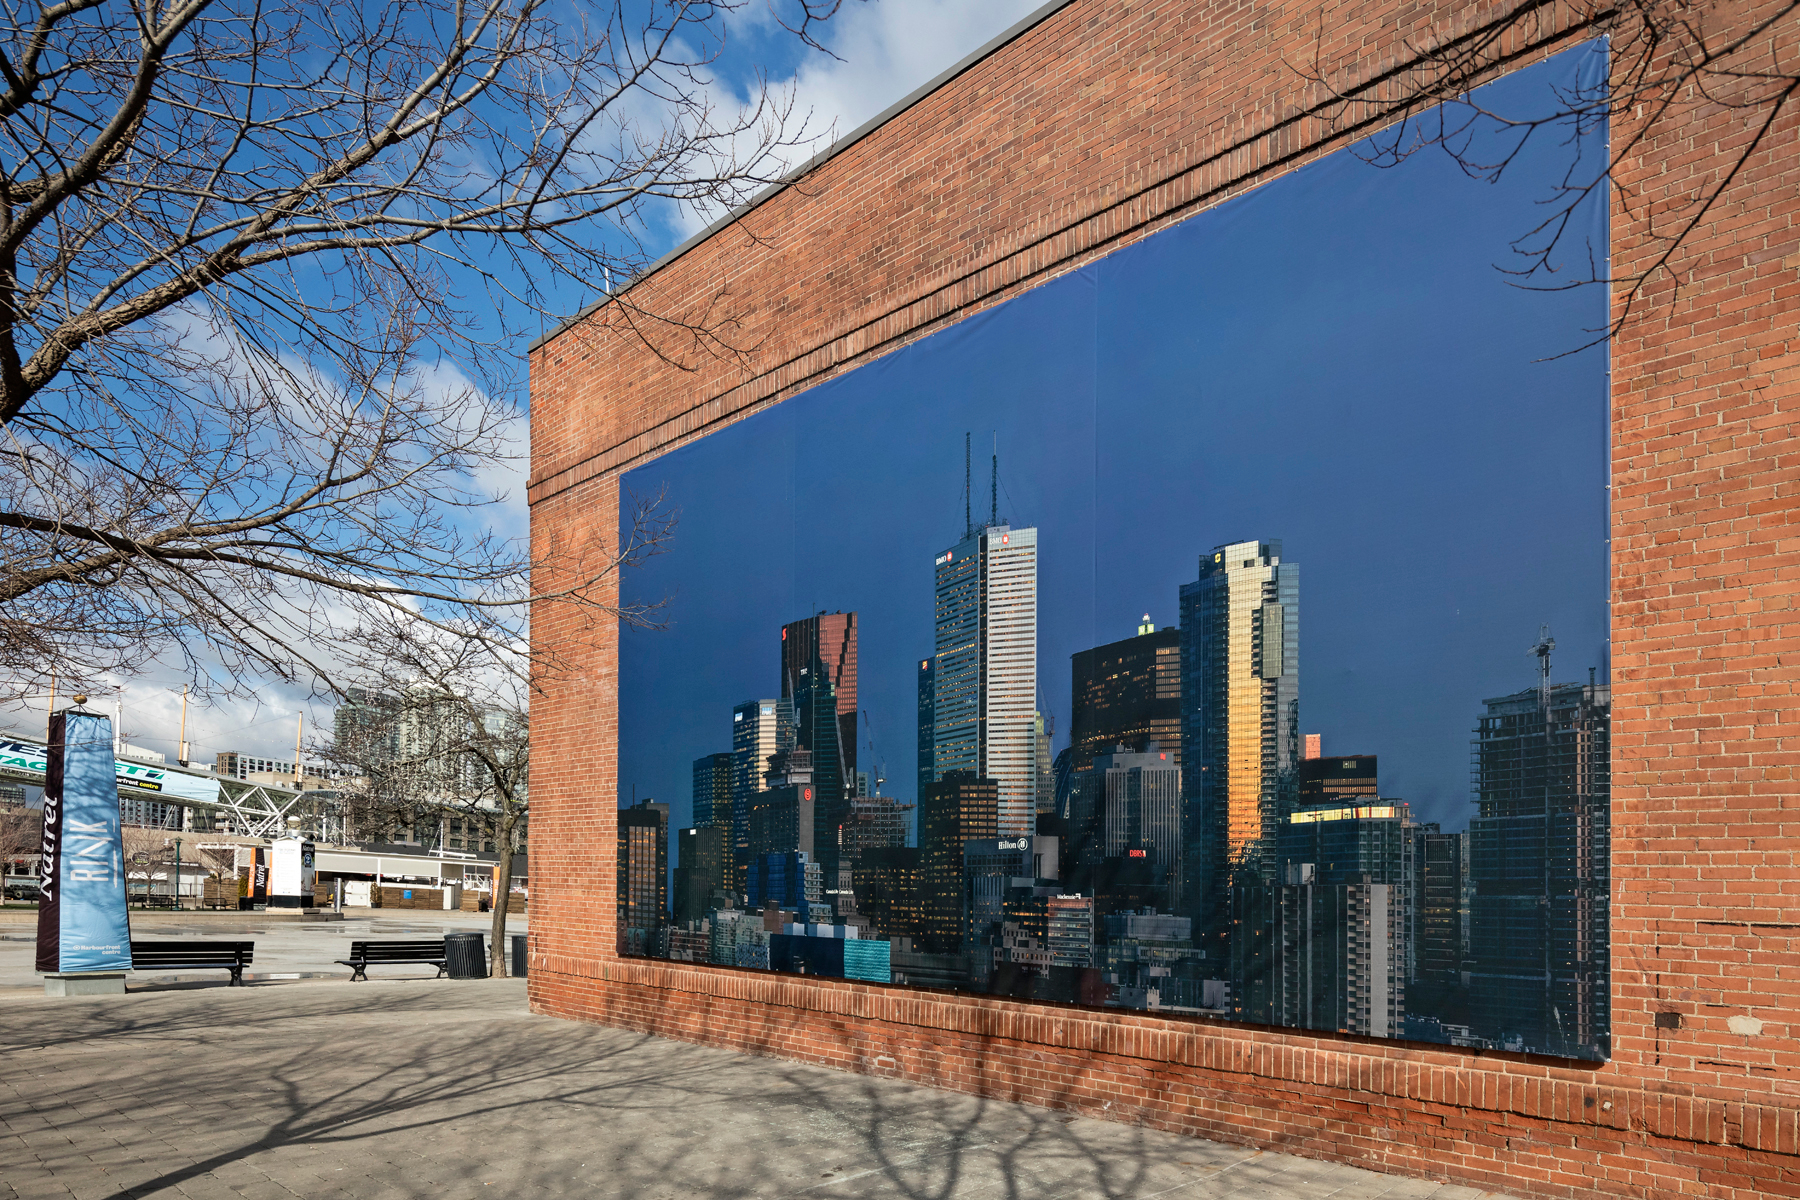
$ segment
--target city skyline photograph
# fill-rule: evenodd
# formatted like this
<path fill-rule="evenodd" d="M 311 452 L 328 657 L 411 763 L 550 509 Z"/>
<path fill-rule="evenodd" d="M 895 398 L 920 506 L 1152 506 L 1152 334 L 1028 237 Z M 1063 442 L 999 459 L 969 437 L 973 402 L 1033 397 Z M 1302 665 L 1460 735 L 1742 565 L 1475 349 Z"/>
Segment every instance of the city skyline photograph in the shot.
<path fill-rule="evenodd" d="M 1568 968 L 1578 1000 L 1549 995 L 1535 1024 L 1492 1028 L 1444 987 L 1460 966 L 1423 979 L 1413 848 L 1376 867 L 1368 846 L 1443 834 L 1438 857 L 1509 845 L 1502 867 L 1457 866 L 1449 936 L 1464 948 L 1536 904 L 1515 880 L 1562 852 L 1556 787 L 1584 814 L 1604 803 L 1607 705 L 1607 390 L 1605 289 L 1509 274 L 1538 203 L 1594 152 L 1603 131 L 1535 142 L 1493 123 L 1470 133 L 1517 157 L 1500 180 L 1473 180 L 1446 154 L 1384 156 L 1375 144 L 1338 152 L 631 471 L 626 499 L 662 496 L 674 535 L 622 581 L 627 604 L 654 606 L 654 627 L 621 629 L 620 776 L 621 856 L 621 942 L 628 953 L 706 956 L 732 921 L 780 937 L 876 940 L 942 986 L 1049 988 L 1029 994 L 1381 1033 L 1565 1053 L 1603 1056 L 1605 983 L 1590 963 Z M 1266 988 L 1299 915 L 1344 939 L 1385 923 L 1386 998 L 1338 1008 Z M 1519 116 L 1604 70 L 1604 47 L 1589 45 L 1483 89 L 1483 108 Z M 1557 254 L 1583 267 L 1606 246 L 1606 206 L 1590 200 L 1560 232 Z M 1055 950 L 1043 906 L 1084 897 L 1088 951 Z M 1569 931 L 1604 927 L 1604 889 L 1568 914 L 1532 918 Z M 1155 969 L 1115 948 L 1148 945 L 1129 922 L 1164 921 Z M 767 968 L 776 952 L 753 936 L 726 958 Z M 1548 979 L 1560 932 L 1526 937 Z M 1321 858 L 1354 831 L 1356 871 Z"/>
<path fill-rule="evenodd" d="M 1606 321 L 1603 289 L 1549 292 L 1519 289 L 1495 269 L 1561 155 L 1547 150 L 1495 186 L 1468 181 L 1449 160 L 1423 156 L 1384 171 L 1344 151 L 628 474 L 629 494 L 664 495 L 678 522 L 669 549 L 623 577 L 629 600 L 659 604 L 660 630 L 622 630 L 621 792 L 686 805 L 692 758 L 729 747 L 731 706 L 779 693 L 780 625 L 823 611 L 859 612 L 861 709 L 893 795 L 913 800 L 915 663 L 932 651 L 933 560 L 963 536 L 965 434 L 973 447 L 971 513 L 985 523 L 996 452 L 999 517 L 1040 531 L 1037 683 L 1060 749 L 1068 740 L 1070 656 L 1133 635 L 1145 614 L 1160 627 L 1177 625 L 1178 591 L 1217 544 L 1277 539 L 1301 571 L 1301 725 L 1331 753 L 1381 755 L 1384 792 L 1411 801 L 1418 817 L 1461 829 L 1469 815 L 1469 746 L 1482 702 L 1536 683 L 1531 647 L 1546 624 L 1557 641 L 1556 682 L 1606 678 L 1606 359 L 1598 350 L 1560 357 Z M 1496 85 L 1526 100 L 1568 55 Z M 1587 210 L 1594 246 L 1604 245 L 1604 206 Z"/>

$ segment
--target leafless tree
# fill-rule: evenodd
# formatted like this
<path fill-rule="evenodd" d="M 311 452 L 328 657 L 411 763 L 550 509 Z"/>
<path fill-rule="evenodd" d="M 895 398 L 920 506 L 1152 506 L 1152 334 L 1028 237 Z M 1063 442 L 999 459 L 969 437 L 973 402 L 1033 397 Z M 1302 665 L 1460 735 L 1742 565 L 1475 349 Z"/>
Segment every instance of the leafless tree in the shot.
<path fill-rule="evenodd" d="M 0 804 L 0 887 L 4 887 L 4 880 L 22 873 L 35 863 L 41 853 L 42 833 L 42 810 L 19 804 Z"/>
<path fill-rule="evenodd" d="M 1319 54 L 1304 71 L 1323 98 L 1288 119 L 1323 117 L 1345 130 L 1376 129 L 1369 158 L 1390 166 L 1426 149 L 1446 151 L 1472 177 L 1495 180 L 1534 142 L 1551 139 L 1569 149 L 1566 171 L 1532 223 L 1512 244 L 1515 259 L 1502 267 L 1519 286 L 1548 290 L 1611 285 L 1615 301 L 1607 327 L 1594 330 L 1584 349 L 1619 331 L 1649 300 L 1672 299 L 1681 287 L 1690 237 L 1759 154 L 1778 152 L 1782 136 L 1792 152 L 1794 102 L 1800 90 L 1800 0 L 1761 0 L 1735 7 L 1727 30 L 1716 7 L 1687 0 L 1579 0 L 1572 6 L 1537 0 L 1510 0 L 1455 37 L 1429 34 L 1411 49 L 1405 70 L 1376 72 L 1348 82 Z M 1608 77 L 1575 86 L 1528 115 L 1491 109 L 1469 93 L 1510 67 L 1548 49 L 1603 35 L 1610 39 Z M 1610 184 L 1624 210 L 1641 219 L 1654 248 L 1641 268 L 1622 278 L 1609 276 L 1607 247 L 1569 244 L 1580 235 L 1576 216 L 1585 203 L 1605 203 Z M 1660 178 L 1654 197 L 1631 187 L 1625 166 L 1674 129 L 1704 129 L 1727 149 L 1722 158 L 1672 185 Z M 1604 124 L 1612 132 L 1609 146 L 1595 137 Z"/>
<path fill-rule="evenodd" d="M 172 845 L 166 844 L 173 835 L 170 831 L 161 828 L 121 823 L 121 840 L 127 880 L 142 879 L 144 886 L 143 900 L 147 904 L 156 891 L 155 880 L 159 871 L 166 871 L 172 860 Z"/>
<path fill-rule="evenodd" d="M 0 1 L 0 668 L 16 693 L 133 666 L 175 648 L 202 689 L 233 691 L 239 680 L 316 678 L 334 665 L 318 648 L 336 627 L 403 613 L 449 636 L 481 636 L 484 611 L 527 601 L 529 565 L 519 540 L 492 529 L 493 465 L 523 448 L 512 338 L 568 316 L 610 279 L 630 279 L 648 257 L 639 235 L 677 205 L 724 212 L 776 177 L 813 134 L 788 103 L 764 88 L 739 105 L 707 77 L 737 0 L 594 0 L 570 10 L 541 0 L 365 0 L 70 0 L 32 5 Z M 742 353 L 718 296 L 681 304 L 640 286 L 616 296 L 617 317 L 668 362 Z M 559 563 L 560 599 L 606 607 L 593 589 L 640 549 L 630 535 Z M 840 0 L 746 0 L 771 4 L 804 42 Z"/>
<path fill-rule="evenodd" d="M 505 975 L 505 938 L 514 853 L 523 848 L 528 814 L 530 660 L 495 648 L 502 639 L 493 628 L 480 637 L 449 636 L 417 622 L 394 620 L 358 629 L 348 641 L 355 647 L 353 674 L 361 684 L 344 710 L 338 736 L 324 753 L 355 774 L 339 795 L 354 822 L 365 830 L 459 821 L 473 838 L 493 841 L 491 974 Z"/>

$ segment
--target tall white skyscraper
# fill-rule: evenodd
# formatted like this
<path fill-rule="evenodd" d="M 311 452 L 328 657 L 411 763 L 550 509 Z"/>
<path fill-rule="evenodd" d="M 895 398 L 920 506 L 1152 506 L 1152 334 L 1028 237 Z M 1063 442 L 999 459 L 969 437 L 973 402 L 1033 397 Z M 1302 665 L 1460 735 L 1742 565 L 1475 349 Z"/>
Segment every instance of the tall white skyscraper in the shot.
<path fill-rule="evenodd" d="M 1037 530 L 990 523 L 936 558 L 936 640 L 933 679 L 933 780 L 956 769 L 999 782 L 999 836 L 1029 836 L 1035 829 L 1037 781 Z"/>

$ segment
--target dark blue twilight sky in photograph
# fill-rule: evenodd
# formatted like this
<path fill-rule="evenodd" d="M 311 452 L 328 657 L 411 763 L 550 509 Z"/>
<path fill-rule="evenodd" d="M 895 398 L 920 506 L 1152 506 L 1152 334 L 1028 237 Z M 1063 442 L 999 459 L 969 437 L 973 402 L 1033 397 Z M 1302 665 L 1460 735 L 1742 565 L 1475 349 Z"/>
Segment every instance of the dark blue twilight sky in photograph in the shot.
<path fill-rule="evenodd" d="M 963 532 L 963 433 L 974 434 L 976 513 L 987 511 L 989 458 L 998 442 L 1001 518 L 1040 529 L 1038 673 L 1042 704 L 1066 745 L 1072 653 L 1132 635 L 1142 614 L 1173 626 L 1179 584 L 1195 579 L 1199 557 L 1226 540 L 1281 539 L 1284 561 L 1300 564 L 1300 724 L 1332 754 L 1377 753 L 1382 794 L 1411 801 L 1415 818 L 1461 830 L 1469 818 L 1470 735 L 1484 699 L 1534 685 L 1530 646 L 1545 623 L 1556 637 L 1555 681 L 1607 679 L 1607 368 L 1603 347 L 1567 355 L 1606 324 L 1604 289 L 1526 290 L 1509 283 L 1510 243 L 1537 223 L 1577 148 L 1562 134 L 1535 139 L 1497 183 L 1473 179 L 1436 149 L 1384 170 L 1345 150 L 629 473 L 629 493 L 665 493 L 680 519 L 669 551 L 625 576 L 628 598 L 665 601 L 663 630 L 626 629 L 621 643 L 620 796 L 667 800 L 676 827 L 689 824 L 692 759 L 729 748 L 732 704 L 778 694 L 779 625 L 823 609 L 859 612 L 860 705 L 891 796 L 915 800 L 916 670 L 933 642 L 933 560 Z M 1604 73 L 1604 48 L 1595 42 L 1482 90 L 1478 101 L 1493 112 L 1524 116 L 1559 88 Z M 1580 273 L 1606 247 L 1604 196 L 1586 203 L 1560 257 Z M 1584 147 L 1597 168 L 1601 132 Z"/>

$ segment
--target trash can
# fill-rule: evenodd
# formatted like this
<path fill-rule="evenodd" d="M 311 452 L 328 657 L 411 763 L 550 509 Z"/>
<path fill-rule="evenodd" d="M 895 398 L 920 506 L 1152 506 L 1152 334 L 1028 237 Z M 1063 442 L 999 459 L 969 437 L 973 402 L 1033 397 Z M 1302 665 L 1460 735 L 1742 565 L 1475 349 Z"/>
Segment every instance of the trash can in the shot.
<path fill-rule="evenodd" d="M 452 933 L 445 936 L 445 957 L 447 973 L 451 979 L 482 979 L 488 976 L 483 933 Z"/>
<path fill-rule="evenodd" d="M 527 974 L 528 955 L 527 946 L 527 935 L 514 933 L 511 937 L 511 975 L 516 978 L 524 978 Z"/>

